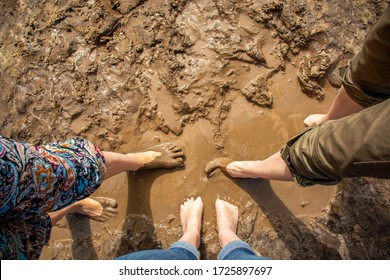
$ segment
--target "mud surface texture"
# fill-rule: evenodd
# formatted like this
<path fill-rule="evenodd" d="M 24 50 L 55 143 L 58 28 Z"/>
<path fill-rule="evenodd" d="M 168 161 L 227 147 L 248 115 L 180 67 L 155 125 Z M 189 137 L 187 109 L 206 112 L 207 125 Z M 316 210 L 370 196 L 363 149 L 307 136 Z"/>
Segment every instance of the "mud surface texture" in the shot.
<path fill-rule="evenodd" d="M 207 0 L 103 0 L 75 1 L 1 0 L 0 5 L 0 117 L 1 135 L 18 140 L 40 144 L 78 136 L 87 138 L 104 150 L 123 152 L 139 151 L 166 141 L 175 142 L 182 146 L 186 154 L 185 167 L 173 170 L 140 171 L 134 174 L 120 174 L 104 182 L 97 195 L 116 199 L 119 204 L 119 215 L 106 223 L 95 222 L 76 215 L 70 215 L 53 228 L 51 241 L 45 247 L 41 259 L 109 259 L 128 252 L 154 248 L 167 248 L 181 236 L 179 206 L 188 196 L 201 196 L 205 204 L 201 246 L 202 259 L 214 259 L 220 250 L 217 237 L 214 204 L 216 197 L 233 199 L 240 209 L 239 236 L 263 255 L 275 259 L 390 259 L 390 203 L 389 182 L 362 178 L 343 181 L 339 186 L 300 188 L 293 183 L 259 180 L 231 180 L 220 174 L 208 179 L 204 172 L 205 163 L 217 157 L 228 156 L 238 160 L 262 159 L 281 149 L 286 141 L 304 128 L 302 121 L 309 113 L 326 113 L 341 83 L 331 73 L 360 50 L 364 37 L 388 5 L 388 1 L 303 1 L 273 0 L 267 1 Z"/>

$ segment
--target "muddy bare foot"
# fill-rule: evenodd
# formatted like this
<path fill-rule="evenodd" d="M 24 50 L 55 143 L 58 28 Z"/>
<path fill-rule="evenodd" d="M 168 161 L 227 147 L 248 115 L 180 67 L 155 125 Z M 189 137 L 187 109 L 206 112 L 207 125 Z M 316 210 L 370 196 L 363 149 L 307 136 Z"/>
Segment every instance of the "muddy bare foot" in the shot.
<path fill-rule="evenodd" d="M 236 235 L 238 220 L 239 211 L 238 213 L 238 207 L 226 201 L 219 199 L 217 199 L 215 203 L 216 214 L 217 218 L 218 233 L 220 244 L 222 248 L 226 245 L 232 241 L 237 240 L 241 239 Z"/>
<path fill-rule="evenodd" d="M 199 248 L 200 244 L 201 223 L 203 211 L 203 201 L 199 196 L 195 199 L 192 197 L 186 200 L 180 207 L 180 216 L 183 232 L 183 237 L 179 240 L 188 242 L 196 248 Z"/>
<path fill-rule="evenodd" d="M 262 169 L 261 165 L 261 161 L 235 161 L 229 164 L 228 164 L 226 168 L 231 177 L 238 178 L 259 178 L 258 171 Z"/>
<path fill-rule="evenodd" d="M 234 161 L 230 158 L 226 157 L 219 157 L 221 158 L 217 158 L 211 161 L 206 165 L 205 170 L 206 173 L 209 178 L 215 175 L 216 174 L 218 169 L 222 171 L 225 175 L 230 176 L 229 172 L 227 170 L 227 165 Z"/>
<path fill-rule="evenodd" d="M 110 217 L 114 217 L 118 213 L 117 206 L 117 202 L 112 199 L 104 197 L 89 197 L 75 203 L 75 210 L 72 212 L 79 214 L 87 216 L 91 219 L 98 221 L 103 222 L 107 221 Z"/>
<path fill-rule="evenodd" d="M 183 165 L 184 159 L 184 153 L 181 147 L 171 142 L 167 142 L 150 148 L 144 153 L 153 155 L 149 158 L 149 162 L 146 162 L 143 166 L 139 168 L 139 170 L 146 169 L 167 168 L 171 168 Z"/>
<path fill-rule="evenodd" d="M 319 124 L 327 120 L 326 114 L 312 114 L 305 118 L 305 120 L 303 121 L 306 126 L 310 126 L 312 125 Z"/>

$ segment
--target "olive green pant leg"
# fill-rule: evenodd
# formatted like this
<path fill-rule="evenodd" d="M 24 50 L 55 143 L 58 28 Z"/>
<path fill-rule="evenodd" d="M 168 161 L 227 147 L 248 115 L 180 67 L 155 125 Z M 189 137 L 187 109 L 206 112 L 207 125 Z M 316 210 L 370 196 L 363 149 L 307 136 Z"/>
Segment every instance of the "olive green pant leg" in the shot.
<path fill-rule="evenodd" d="M 364 107 L 368 107 L 382 102 L 390 97 L 390 8 L 387 8 L 378 21 L 369 32 L 364 40 L 363 46 L 361 50 L 349 63 L 348 67 L 343 67 L 339 69 L 342 81 L 348 95 L 357 103 Z"/>
<path fill-rule="evenodd" d="M 288 166 L 296 182 L 302 186 L 308 186 L 316 184 L 332 185 L 347 177 L 359 177 L 363 176 L 381 178 L 390 178 L 390 99 L 381 103 L 349 116 L 338 120 L 327 121 L 321 124 L 310 127 L 305 130 L 299 135 L 290 140 L 280 154 Z"/>

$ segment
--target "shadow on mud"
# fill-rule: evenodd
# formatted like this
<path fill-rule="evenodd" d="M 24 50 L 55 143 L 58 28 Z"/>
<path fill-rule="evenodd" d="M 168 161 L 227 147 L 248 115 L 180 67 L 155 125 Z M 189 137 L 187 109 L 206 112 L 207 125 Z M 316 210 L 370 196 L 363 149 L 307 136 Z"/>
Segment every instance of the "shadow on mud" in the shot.
<path fill-rule="evenodd" d="M 268 180 L 241 180 L 240 185 L 243 190 L 249 194 L 258 205 L 270 222 L 278 237 L 285 245 L 290 254 L 291 259 L 340 259 L 341 257 L 338 251 L 319 240 L 313 231 L 290 211 L 273 191 Z"/>
<path fill-rule="evenodd" d="M 66 217 L 73 241 L 71 247 L 73 259 L 82 260 L 93 260 L 98 259 L 98 255 L 94 247 L 93 242 L 94 235 L 93 235 L 91 230 L 90 219 L 80 215 L 67 215 Z"/>
<path fill-rule="evenodd" d="M 115 258 L 133 252 L 154 249 L 162 249 L 161 243 L 157 238 L 156 233 L 156 229 L 154 224 L 150 202 L 151 200 L 151 191 L 154 181 L 161 175 L 177 171 L 177 169 L 158 169 L 153 171 L 147 170 L 143 170 L 136 173 L 128 173 L 128 185 L 129 189 L 128 202 L 126 212 L 126 216 L 121 230 L 117 232 L 115 237 L 106 245 L 107 257 L 109 259 Z"/>

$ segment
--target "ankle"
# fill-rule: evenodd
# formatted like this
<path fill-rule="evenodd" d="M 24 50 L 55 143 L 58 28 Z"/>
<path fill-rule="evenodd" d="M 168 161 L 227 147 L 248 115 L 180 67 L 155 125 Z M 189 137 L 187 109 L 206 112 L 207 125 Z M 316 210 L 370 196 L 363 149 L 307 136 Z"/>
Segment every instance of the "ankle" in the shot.
<path fill-rule="evenodd" d="M 83 205 L 83 200 L 79 200 L 81 201 L 76 201 L 76 202 L 69 206 L 69 213 L 78 213 L 82 211 Z"/>
<path fill-rule="evenodd" d="M 151 163 L 157 158 L 162 155 L 161 154 L 160 152 L 149 151 L 145 151 L 147 152 L 140 152 L 127 154 L 128 159 L 130 163 L 129 167 L 130 171 L 134 171 L 147 167 L 147 165 Z"/>
<path fill-rule="evenodd" d="M 335 119 L 335 117 L 332 118 L 329 114 L 329 112 L 325 114 L 324 114 L 322 118 L 322 122 L 333 119 Z"/>
<path fill-rule="evenodd" d="M 183 241 L 184 241 L 190 244 L 197 249 L 199 248 L 200 244 L 200 231 L 194 228 L 190 229 L 187 229 L 180 240 Z"/>
<path fill-rule="evenodd" d="M 223 248 L 229 243 L 236 240 L 240 240 L 240 239 L 236 234 L 235 232 L 229 229 L 222 229 L 224 230 L 219 230 L 219 234 L 218 235 L 221 248 Z"/>

